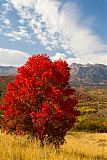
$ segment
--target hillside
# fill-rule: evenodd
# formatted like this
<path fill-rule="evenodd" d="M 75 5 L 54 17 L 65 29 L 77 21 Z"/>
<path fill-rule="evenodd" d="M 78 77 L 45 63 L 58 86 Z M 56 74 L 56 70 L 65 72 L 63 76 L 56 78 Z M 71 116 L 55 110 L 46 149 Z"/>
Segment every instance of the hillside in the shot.
<path fill-rule="evenodd" d="M 0 66 L 0 76 L 5 76 L 12 75 L 16 75 L 17 71 L 17 68 L 12 66 Z"/>
<path fill-rule="evenodd" d="M 98 83 L 103 84 L 107 84 L 107 66 L 102 64 L 94 64 L 96 65 L 88 64 L 85 65 L 79 64 L 74 63 L 70 65 L 71 71 L 70 70 L 71 76 L 70 83 L 73 84 L 100 84 Z"/>
<path fill-rule="evenodd" d="M 83 84 L 87 85 L 92 84 L 106 84 L 107 86 L 107 66 L 102 64 L 94 64 L 96 65 L 88 64 L 85 65 L 74 63 L 70 65 L 70 74 L 71 72 L 70 84 L 75 85 L 79 85 Z M 0 66 L 0 76 L 5 76 L 16 75 L 17 73 L 17 68 L 12 66 Z"/>

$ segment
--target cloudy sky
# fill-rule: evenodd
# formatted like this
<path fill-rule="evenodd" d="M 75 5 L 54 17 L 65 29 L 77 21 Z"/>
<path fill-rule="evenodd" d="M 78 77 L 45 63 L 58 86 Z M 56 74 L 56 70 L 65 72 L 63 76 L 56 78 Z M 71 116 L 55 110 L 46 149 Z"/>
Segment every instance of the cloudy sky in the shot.
<path fill-rule="evenodd" d="M 0 65 L 6 65 L 19 66 L 25 63 L 29 56 L 40 53 L 46 53 L 54 60 L 61 58 L 66 61 L 70 64 L 75 62 L 76 63 L 80 63 L 84 64 L 89 63 L 93 63 L 91 64 L 98 63 L 107 64 L 107 13 L 106 9 L 107 4 L 107 0 L 0 0 Z"/>

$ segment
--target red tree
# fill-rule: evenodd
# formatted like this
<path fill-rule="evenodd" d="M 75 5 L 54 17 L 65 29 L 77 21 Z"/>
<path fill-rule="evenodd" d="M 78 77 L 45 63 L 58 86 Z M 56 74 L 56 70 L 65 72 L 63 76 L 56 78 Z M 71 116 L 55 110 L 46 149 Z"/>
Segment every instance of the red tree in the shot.
<path fill-rule="evenodd" d="M 42 55 L 38 54 L 40 55 L 35 55 L 30 58 L 26 63 L 26 64 L 18 68 L 18 73 L 14 82 L 9 83 L 7 92 L 4 99 L 1 109 L 3 113 L 3 117 L 1 120 L 1 124 L 3 129 L 9 132 L 13 132 L 16 134 L 30 134 L 43 142 L 45 138 L 50 143 L 55 144 L 53 145 L 58 146 L 64 143 L 64 137 L 66 133 L 73 125 L 76 117 L 79 113 L 75 110 L 75 106 L 77 103 L 75 96 L 75 90 L 70 88 L 68 85 L 68 81 L 70 76 L 69 68 L 66 62 L 61 60 L 56 61 L 52 62 L 47 55 Z"/>

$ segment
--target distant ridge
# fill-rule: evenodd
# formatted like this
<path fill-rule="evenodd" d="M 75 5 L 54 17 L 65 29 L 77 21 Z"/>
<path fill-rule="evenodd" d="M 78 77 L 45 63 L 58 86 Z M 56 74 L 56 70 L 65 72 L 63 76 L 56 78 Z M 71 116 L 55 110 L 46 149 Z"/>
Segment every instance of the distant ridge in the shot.
<path fill-rule="evenodd" d="M 84 65 L 82 64 L 72 63 L 70 66 L 70 75 L 71 73 L 70 84 L 73 85 L 77 85 L 86 84 L 84 85 L 91 84 L 106 84 L 107 86 L 107 66 L 103 64 L 88 64 Z M 17 73 L 17 67 L 9 66 L 0 66 L 0 76 L 15 76 Z"/>
<path fill-rule="evenodd" d="M 17 67 L 9 66 L 0 66 L 0 76 L 4 76 L 15 75 L 17 74 Z"/>
<path fill-rule="evenodd" d="M 71 76 L 70 83 L 73 84 L 107 84 L 107 66 L 102 64 L 87 64 L 85 65 L 73 63 L 73 64 L 70 65 L 71 71 L 70 69 Z"/>

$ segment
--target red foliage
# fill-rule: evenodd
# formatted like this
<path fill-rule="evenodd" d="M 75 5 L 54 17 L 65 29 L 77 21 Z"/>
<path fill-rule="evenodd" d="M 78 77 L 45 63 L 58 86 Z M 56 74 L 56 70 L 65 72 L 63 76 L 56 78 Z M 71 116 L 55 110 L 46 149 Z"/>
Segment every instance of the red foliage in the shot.
<path fill-rule="evenodd" d="M 38 54 L 40 55 L 35 55 L 30 58 L 26 63 L 26 64 L 18 68 L 18 73 L 14 82 L 9 83 L 7 92 L 4 99 L 3 104 L 1 107 L 4 116 L 1 121 L 2 126 L 5 130 L 9 132 L 14 131 L 14 133 L 19 134 L 28 133 L 36 137 L 42 141 L 47 137 L 48 142 L 58 146 L 64 142 L 64 137 L 66 133 L 73 125 L 75 121 L 75 117 L 79 114 L 74 108 L 77 103 L 75 96 L 75 90 L 70 88 L 68 85 L 68 81 L 70 76 L 69 68 L 66 62 L 61 60 L 54 62 L 51 61 L 47 55 L 42 55 Z"/>

